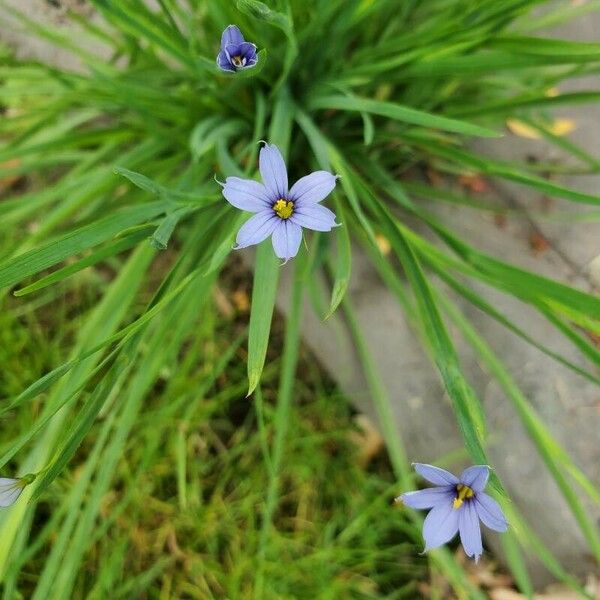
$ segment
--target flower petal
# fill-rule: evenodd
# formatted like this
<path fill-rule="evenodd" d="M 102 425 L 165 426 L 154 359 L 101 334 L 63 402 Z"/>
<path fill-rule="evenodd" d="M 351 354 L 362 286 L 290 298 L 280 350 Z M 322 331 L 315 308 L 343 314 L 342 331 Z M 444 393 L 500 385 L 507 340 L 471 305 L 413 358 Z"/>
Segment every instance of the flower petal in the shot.
<path fill-rule="evenodd" d="M 240 56 L 248 60 L 256 57 L 256 45 L 252 43 L 248 42 L 244 42 L 240 44 L 230 44 L 226 45 L 224 49 L 229 56 Z"/>
<path fill-rule="evenodd" d="M 288 180 L 286 166 L 282 156 L 277 146 L 266 144 L 260 151 L 259 158 L 259 169 L 264 183 L 269 192 L 274 198 L 274 200 L 287 197 L 288 193 Z"/>
<path fill-rule="evenodd" d="M 254 215 L 244 223 L 238 232 L 236 240 L 236 245 L 235 249 L 239 249 L 260 243 L 270 235 L 280 220 L 273 211 L 269 209 L 258 213 Z"/>
<path fill-rule="evenodd" d="M 295 209 L 291 218 L 292 222 L 309 229 L 319 231 L 329 231 L 334 227 L 340 224 L 335 223 L 336 216 L 332 211 L 325 207 L 317 204 L 312 205 L 305 205 Z"/>
<path fill-rule="evenodd" d="M 0 478 L 0 507 L 4 508 L 12 505 L 18 498 L 21 494 L 24 488 L 23 487 L 18 480 L 10 478 Z"/>
<path fill-rule="evenodd" d="M 280 220 L 273 232 L 272 242 L 275 253 L 277 257 L 283 259 L 287 262 L 291 258 L 295 257 L 299 249 L 302 237 L 302 231 L 301 227 L 287 220 Z"/>
<path fill-rule="evenodd" d="M 480 491 L 475 498 L 475 504 L 478 516 L 486 527 L 498 532 L 505 532 L 508 528 L 508 523 L 498 503 L 491 497 Z"/>
<path fill-rule="evenodd" d="M 420 474 L 425 479 L 437 485 L 456 485 L 460 482 L 458 478 L 451 473 L 443 469 L 431 465 L 420 463 L 414 463 L 413 466 L 416 472 Z"/>
<path fill-rule="evenodd" d="M 298 180 L 293 186 L 290 191 L 290 198 L 300 206 L 318 203 L 327 197 L 335 187 L 337 179 L 336 176 L 326 171 L 316 171 Z"/>
<path fill-rule="evenodd" d="M 244 179 L 237 177 L 227 177 L 222 192 L 226 200 L 235 207 L 245 211 L 256 212 L 271 208 L 272 204 L 264 185 L 253 180 Z"/>
<path fill-rule="evenodd" d="M 438 505 L 446 503 L 451 505 L 453 500 L 453 488 L 445 487 L 439 487 L 435 488 L 430 488 L 412 492 L 404 493 L 397 499 L 407 506 L 416 509 L 423 509 L 432 508 Z"/>
<path fill-rule="evenodd" d="M 459 527 L 460 537 L 465 553 L 470 557 L 474 557 L 476 563 L 483 552 L 483 550 L 481 534 L 477 512 L 474 501 L 469 500 L 459 509 L 455 511 L 459 513 Z"/>
<path fill-rule="evenodd" d="M 460 481 L 476 492 L 480 492 L 484 490 L 489 477 L 490 468 L 486 465 L 474 465 L 464 470 L 460 476 Z"/>
<path fill-rule="evenodd" d="M 229 25 L 223 32 L 221 38 L 221 49 L 224 50 L 228 44 L 241 44 L 245 41 L 243 36 L 239 28 L 235 25 Z"/>
<path fill-rule="evenodd" d="M 225 51 L 221 50 L 217 57 L 217 65 L 221 70 L 229 72 L 235 72 L 235 68 L 231 64 L 229 57 Z"/>
<path fill-rule="evenodd" d="M 227 44 L 224 49 L 227 54 L 231 57 L 239 56 L 243 58 L 245 57 L 248 58 L 256 55 L 256 46 L 253 44 L 248 42 L 244 42 L 240 44 Z"/>
<path fill-rule="evenodd" d="M 445 503 L 435 507 L 430 511 L 425 519 L 423 527 L 423 535 L 426 545 L 425 550 L 436 548 L 448 542 L 456 535 L 458 528 L 459 514 L 460 510 L 453 509 L 452 503 Z"/>

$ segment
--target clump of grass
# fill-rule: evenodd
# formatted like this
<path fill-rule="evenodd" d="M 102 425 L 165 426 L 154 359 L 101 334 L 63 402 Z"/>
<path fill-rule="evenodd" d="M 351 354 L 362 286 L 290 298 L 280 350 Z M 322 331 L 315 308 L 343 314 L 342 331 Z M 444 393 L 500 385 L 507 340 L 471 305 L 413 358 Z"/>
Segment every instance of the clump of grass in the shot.
<path fill-rule="evenodd" d="M 598 46 L 537 38 L 533 32 L 542 22 L 530 17 L 539 0 L 432 0 L 425 2 L 386 0 L 277 0 L 269 5 L 253 0 L 224 3 L 219 0 L 161 1 L 152 9 L 140 0 L 94 0 L 92 4 L 104 20 L 98 23 L 71 15 L 82 31 L 75 37 L 17 15 L 32 31 L 82 58 L 84 74 L 2 57 L 0 100 L 5 115 L 0 130 L 5 146 L 0 152 L 8 176 L 26 175 L 37 187 L 0 202 L 0 233 L 19 244 L 2 244 L 0 287 L 19 296 L 17 313 L 74 290 L 88 266 L 96 276 L 108 265 L 109 276 L 96 281 L 97 305 L 87 306 L 46 375 L 38 363 L 20 392 L 9 384 L 3 413 L 19 414 L 19 428 L 7 442 L 0 463 L 40 474 L 11 511 L 0 517 L 0 570 L 9 596 L 24 580 L 23 566 L 52 537 L 50 554 L 39 561 L 32 598 L 65 598 L 73 590 L 91 537 L 107 535 L 109 525 L 95 533 L 99 513 L 150 401 L 163 387 L 170 391 L 167 412 L 175 421 L 190 422 L 194 395 L 205 396 L 224 371 L 229 386 L 216 396 L 221 404 L 248 390 L 213 337 L 218 324 L 207 307 L 243 217 L 223 202 L 213 175 L 253 174 L 259 139 L 267 138 L 288 156 L 292 178 L 320 167 L 342 175 L 334 206 L 343 226 L 327 237 L 316 235 L 295 261 L 293 288 L 281 353 L 267 354 L 280 267 L 267 244 L 257 249 L 246 355 L 231 354 L 245 363 L 250 391 L 277 389 L 271 439 L 261 436 L 268 479 L 256 516 L 260 520 L 253 593 L 259 597 L 278 584 L 272 543 L 294 527 L 283 523 L 282 498 L 295 507 L 300 503 L 285 467 L 295 443 L 296 377 L 302 327 L 300 309 L 306 295 L 319 296 L 316 282 L 325 274 L 332 283 L 318 312 L 324 317 L 342 307 L 379 415 L 394 472 L 403 489 L 412 484 L 408 459 L 390 419 L 391 405 L 365 344 L 347 292 L 352 269 L 352 244 L 361 246 L 426 345 L 444 383 L 472 462 L 489 464 L 484 413 L 480 401 L 464 371 L 450 330 L 455 323 L 501 386 L 565 498 L 593 555 L 600 560 L 600 538 L 568 476 L 574 477 L 597 503 L 598 491 L 557 444 L 487 340 L 456 310 L 440 279 L 481 310 L 586 379 L 599 382 L 593 367 L 576 365 L 537 342 L 486 302 L 471 283 L 481 281 L 514 296 L 543 314 L 594 365 L 600 364 L 600 353 L 580 332 L 598 333 L 599 300 L 588 294 L 505 263 L 474 248 L 415 200 L 438 195 L 436 190 L 405 186 L 409 169 L 433 167 L 439 172 L 504 178 L 565 201 L 596 205 L 599 197 L 568 188 L 539 174 L 539 166 L 501 162 L 469 151 L 467 137 L 499 135 L 507 119 L 523 118 L 544 130 L 547 109 L 564 103 L 597 101 L 596 90 L 552 96 L 547 91 L 562 80 L 598 69 Z M 556 577 L 582 590 L 522 519 L 495 475 L 490 484 L 516 526 L 505 536 L 507 556 L 520 589 L 531 596 L 532 586 L 523 564 L 523 552 L 533 552 Z M 217 71 L 214 61 L 222 28 L 234 21 L 263 51 L 254 71 L 227 77 Z M 482 598 L 447 550 L 429 556 L 459 594 Z M 187 434 L 179 432 L 174 471 L 181 511 L 188 503 Z M 29 537 L 35 507 L 62 488 L 64 494 L 35 538 Z M 578 172 L 597 172 L 597 162 L 580 149 L 555 141 L 573 155 Z M 128 548 L 122 541 L 94 586 L 110 589 L 112 568 Z M 144 450 L 153 464 L 162 439 L 150 428 Z M 80 446 L 87 451 L 76 478 L 63 479 Z M 206 338 L 222 355 L 185 354 Z M 86 40 L 101 41 L 111 58 L 103 61 L 86 47 Z M 136 489 L 134 476 L 123 480 L 120 507 Z M 124 583 L 123 594 L 155 576 L 153 571 Z M 407 213 L 435 237 L 436 243 L 407 224 Z M 550 19 L 553 23 L 585 9 L 559 9 Z M 386 237 L 391 256 L 382 256 L 376 239 Z M 197 371 L 179 357 L 202 357 Z M 471 200 L 450 195 L 444 199 L 464 204 Z M 170 380 L 182 388 L 175 395 Z"/>

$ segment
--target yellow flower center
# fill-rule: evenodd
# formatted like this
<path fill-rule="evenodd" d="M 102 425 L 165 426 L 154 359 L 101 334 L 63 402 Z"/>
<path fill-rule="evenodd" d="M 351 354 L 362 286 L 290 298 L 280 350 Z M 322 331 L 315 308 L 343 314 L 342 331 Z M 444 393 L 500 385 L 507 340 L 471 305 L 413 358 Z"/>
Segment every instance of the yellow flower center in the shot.
<path fill-rule="evenodd" d="M 239 67 L 243 66 L 243 62 L 242 57 L 238 55 L 239 56 L 236 56 L 232 57 L 232 59 L 234 66 Z"/>
<path fill-rule="evenodd" d="M 463 484 L 457 484 L 456 489 L 457 495 L 453 502 L 453 508 L 457 509 L 461 507 L 465 499 L 474 497 L 475 493 L 471 488 Z"/>
<path fill-rule="evenodd" d="M 294 208 L 294 203 L 291 201 L 283 199 L 279 199 L 274 203 L 273 208 L 274 212 L 282 219 L 287 219 L 293 214 Z"/>

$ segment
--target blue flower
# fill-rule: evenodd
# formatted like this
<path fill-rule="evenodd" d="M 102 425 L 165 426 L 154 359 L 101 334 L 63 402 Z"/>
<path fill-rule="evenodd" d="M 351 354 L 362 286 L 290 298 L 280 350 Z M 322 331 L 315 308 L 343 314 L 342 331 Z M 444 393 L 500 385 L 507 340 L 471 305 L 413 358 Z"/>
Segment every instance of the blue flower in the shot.
<path fill-rule="evenodd" d="M 10 506 L 16 502 L 25 487 L 35 479 L 35 474 L 29 474 L 17 479 L 11 478 L 6 478 L 0 477 L 0 507 L 5 508 Z"/>
<path fill-rule="evenodd" d="M 220 69 L 227 72 L 235 72 L 239 70 L 250 68 L 255 66 L 258 59 L 255 45 L 249 42 L 246 42 L 238 27 L 234 25 L 229 25 L 224 31 L 221 38 L 221 46 L 220 51 L 217 57 L 217 64 Z"/>
<path fill-rule="evenodd" d="M 274 251 L 278 257 L 287 261 L 297 255 L 301 241 L 303 227 L 317 231 L 329 231 L 336 225 L 334 212 L 318 204 L 329 195 L 336 185 L 337 176 L 325 171 L 316 171 L 300 179 L 289 189 L 286 165 L 278 148 L 274 145 L 265 144 L 259 154 L 259 168 L 263 183 L 236 177 L 228 177 L 224 183 L 222 193 L 226 200 L 237 208 L 255 213 L 239 230 L 236 241 L 236 249 L 244 248 L 261 242 L 271 235 Z"/>
<path fill-rule="evenodd" d="M 483 551 L 481 532 L 479 521 L 494 531 L 506 532 L 508 524 L 498 503 L 483 491 L 487 483 L 490 469 L 485 465 L 475 465 L 464 470 L 459 478 L 441 468 L 417 462 L 414 466 L 417 473 L 438 487 L 403 494 L 395 499 L 414 509 L 432 509 L 424 520 L 423 533 L 426 545 L 425 551 L 438 547 L 448 542 L 459 532 L 461 541 L 466 554 L 477 562 Z"/>

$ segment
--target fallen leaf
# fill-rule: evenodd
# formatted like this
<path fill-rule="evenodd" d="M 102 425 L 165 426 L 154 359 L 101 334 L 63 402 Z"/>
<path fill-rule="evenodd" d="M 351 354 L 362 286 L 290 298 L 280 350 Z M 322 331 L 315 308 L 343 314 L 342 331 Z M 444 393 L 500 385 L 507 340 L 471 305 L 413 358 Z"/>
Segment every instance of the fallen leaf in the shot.
<path fill-rule="evenodd" d="M 250 307 L 250 301 L 246 290 L 242 289 L 239 289 L 233 292 L 232 297 L 233 302 L 239 312 L 243 313 L 247 313 Z"/>
<path fill-rule="evenodd" d="M 555 119 L 552 124 L 548 129 L 552 133 L 556 136 L 562 136 L 567 135 L 572 132 L 576 129 L 576 124 L 573 120 L 565 118 L 561 118 L 559 119 Z"/>
<path fill-rule="evenodd" d="M 375 239 L 378 247 L 382 255 L 385 256 L 389 255 L 391 250 L 391 245 L 388 239 L 383 235 L 379 233 L 375 235 Z"/>
<path fill-rule="evenodd" d="M 442 177 L 439 172 L 431 167 L 427 167 L 426 173 L 428 180 L 434 187 L 441 187 L 444 182 Z"/>
<path fill-rule="evenodd" d="M 222 290 L 217 286 L 216 286 L 213 293 L 213 297 L 218 310 L 225 318 L 231 318 L 234 312 L 233 308 L 231 304 Z"/>
<path fill-rule="evenodd" d="M 0 178 L 0 194 L 9 189 L 19 181 L 23 177 L 20 175 L 7 175 Z M 4 169 L 10 169 L 18 167 L 20 164 L 20 160 L 16 158 L 15 159 L 11 159 L 0 164 L 0 173 Z"/>
<path fill-rule="evenodd" d="M 526 600 L 526 596 L 519 593 L 514 590 L 507 588 L 497 588 L 489 591 L 489 595 L 491 600 Z"/>
<path fill-rule="evenodd" d="M 487 181 L 480 175 L 476 174 L 464 174 L 459 176 L 458 181 L 461 186 L 476 194 L 481 194 L 487 192 L 489 188 Z"/>
<path fill-rule="evenodd" d="M 508 119 L 506 122 L 507 127 L 511 133 L 524 138 L 537 140 L 544 138 L 538 129 L 527 124 L 517 119 Z M 542 126 L 547 132 L 555 136 L 559 137 L 567 135 L 576 129 L 576 124 L 572 119 L 562 118 L 558 118 L 548 124 Z"/>
<path fill-rule="evenodd" d="M 384 447 L 384 441 L 379 431 L 372 421 L 365 414 L 358 414 L 353 419 L 359 431 L 353 431 L 351 435 L 352 440 L 357 447 L 358 455 L 358 463 L 363 469 L 370 463 L 372 459 L 380 453 Z"/>
<path fill-rule="evenodd" d="M 507 218 L 505 214 L 503 213 L 496 213 L 494 216 L 494 222 L 496 226 L 500 229 L 505 229 L 507 224 Z"/>
<path fill-rule="evenodd" d="M 507 119 L 506 125 L 510 132 L 520 137 L 531 139 L 540 139 L 541 135 L 536 129 L 521 121 L 516 119 Z"/>
<path fill-rule="evenodd" d="M 541 233 L 537 232 L 532 232 L 529 239 L 529 243 L 534 255 L 539 256 L 543 255 L 549 248 L 550 246 L 547 240 Z"/>

